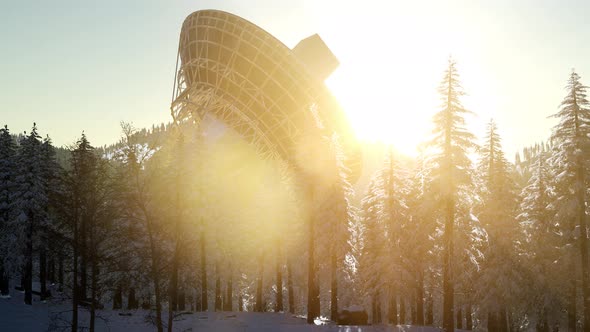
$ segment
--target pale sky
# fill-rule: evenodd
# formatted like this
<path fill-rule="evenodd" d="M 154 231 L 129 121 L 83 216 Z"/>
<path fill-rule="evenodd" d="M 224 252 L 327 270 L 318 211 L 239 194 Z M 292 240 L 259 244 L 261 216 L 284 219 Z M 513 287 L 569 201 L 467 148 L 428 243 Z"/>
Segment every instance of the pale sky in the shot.
<path fill-rule="evenodd" d="M 555 112 L 564 95 L 563 87 L 572 67 L 581 75 L 583 83 L 590 85 L 590 22 L 585 15 L 590 12 L 588 1 L 315 1 L 311 0 L 209 1 L 138 1 L 2 1 L 0 17 L 0 123 L 8 125 L 13 133 L 29 129 L 36 121 L 42 135 L 49 134 L 57 146 L 73 143 L 83 130 L 95 146 L 116 142 L 120 135 L 119 121 L 129 121 L 139 128 L 170 121 L 169 109 L 180 26 L 186 16 L 199 9 L 221 9 L 241 16 L 264 28 L 290 47 L 317 31 L 340 60 L 341 65 L 327 82 L 341 102 L 362 139 L 389 139 L 403 151 L 411 151 L 422 135 L 428 132 L 432 115 L 437 109 L 436 90 L 449 55 L 456 59 L 466 92 L 465 105 L 479 116 L 470 120 L 470 126 L 479 137 L 484 123 L 494 117 L 500 129 L 509 158 L 520 148 L 548 138 L 554 121 L 546 117 Z"/>

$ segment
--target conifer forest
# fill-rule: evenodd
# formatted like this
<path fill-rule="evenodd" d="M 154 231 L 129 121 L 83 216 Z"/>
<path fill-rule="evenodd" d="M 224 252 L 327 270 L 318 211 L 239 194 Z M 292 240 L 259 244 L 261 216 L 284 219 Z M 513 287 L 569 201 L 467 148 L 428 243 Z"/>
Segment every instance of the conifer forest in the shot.
<path fill-rule="evenodd" d="M 174 313 L 190 311 L 282 312 L 337 321 L 341 308 L 363 307 L 371 324 L 407 324 L 469 330 L 508 331 L 572 331 L 590 328 L 587 216 L 590 108 L 580 76 L 572 71 L 566 82 L 563 100 L 555 113 L 556 123 L 546 141 L 523 149 L 511 163 L 505 157 L 496 122 L 490 120 L 485 135 L 477 137 L 466 129 L 465 118 L 470 112 L 461 105 L 462 88 L 455 63 L 450 60 L 439 89 L 442 108 L 433 116 L 433 139 L 424 143 L 417 158 L 407 158 L 388 148 L 365 189 L 357 192 L 340 160 L 338 137 L 327 137 L 321 142 L 334 150 L 333 166 L 321 181 L 288 170 L 284 165 L 252 159 L 245 144 L 234 140 L 212 142 L 203 132 L 204 123 L 168 124 L 140 130 L 122 122 L 119 143 L 96 149 L 83 131 L 76 143 L 66 148 L 55 148 L 49 137 L 42 138 L 36 124 L 26 133 L 12 134 L 7 125 L 0 130 L 0 163 L 1 289 L 3 297 L 24 290 L 24 304 L 58 298 L 70 304 L 67 328 L 76 331 L 81 310 L 90 314 L 84 328 L 92 331 L 99 311 L 143 308 L 151 311 L 157 331 L 172 330 Z M 242 155 L 228 155 L 217 151 L 242 151 Z M 62 327 L 59 318 L 55 312 L 54 328 Z"/>
<path fill-rule="evenodd" d="M 479 111 L 499 105 L 482 99 L 465 102 L 480 85 L 465 68 L 474 68 L 466 55 L 446 57 L 436 73 L 439 88 L 420 76 L 400 85 L 387 73 L 381 82 L 359 79 L 345 95 L 333 96 L 324 82 L 339 65 L 338 54 L 345 70 L 348 56 L 329 24 L 301 27 L 306 31 L 316 27 L 323 32 L 304 39 L 291 48 L 260 27 L 239 16 L 218 10 L 197 10 L 183 21 L 175 17 L 176 30 L 165 73 L 174 89 L 165 120 L 135 125 L 117 105 L 101 114 L 105 121 L 118 123 L 118 135 L 98 135 L 104 123 L 89 117 L 101 99 L 114 103 L 119 92 L 92 84 L 91 79 L 68 84 L 68 98 L 78 109 L 69 122 L 56 126 L 51 112 L 21 129 L 20 117 L 28 119 L 27 99 L 55 97 L 32 83 L 21 108 L 5 109 L 0 99 L 0 331 L 203 331 L 446 332 L 463 331 L 524 332 L 590 331 L 590 247 L 588 217 L 590 213 L 590 103 L 587 93 L 590 72 L 563 66 L 562 77 L 542 76 L 558 98 L 546 92 L 530 93 L 525 85 L 512 93 L 550 101 L 541 109 L 528 109 L 526 122 L 518 125 L 523 134 L 545 120 L 553 126 L 538 140 L 532 133 L 528 146 L 513 138 L 514 125 Z M 145 40 L 117 39 L 115 30 L 124 35 L 136 23 L 170 13 L 126 15 L 127 26 L 106 26 L 112 45 L 101 40 L 96 27 L 96 46 L 88 48 L 110 62 L 109 47 L 116 44 L 117 60 L 132 56 L 135 63 L 153 61 L 148 51 L 127 52 Z M 414 154 L 403 148 L 417 131 L 415 109 L 397 100 L 413 89 L 420 96 L 436 96 L 437 108 L 423 109 L 430 131 L 416 143 Z M 400 135 L 406 142 L 362 140 L 354 124 L 375 109 L 392 114 L 379 124 L 364 123 L 369 131 L 386 130 L 382 137 Z M 275 3 L 263 11 L 242 9 L 253 22 L 294 29 L 284 16 L 273 17 Z M 126 80 L 139 85 L 162 67 L 146 74 L 140 66 L 122 69 Z M 141 108 L 150 107 L 149 91 L 140 89 L 120 92 Z M 360 92 L 363 85 L 379 85 L 386 103 L 372 102 Z M 353 44 L 370 69 L 377 52 L 368 46 Z M 63 131 L 75 132 L 76 140 L 63 144 L 52 139 Z M 103 69 L 110 84 L 116 85 L 114 61 Z M 400 54 L 422 40 L 412 37 L 407 46 L 391 42 Z M 360 101 L 356 116 L 346 113 L 347 101 Z M 486 130 L 476 131 L 472 120 L 483 115 Z M 94 92 L 95 100 L 83 96 L 85 90 Z M 543 71 L 540 58 L 532 61 Z M 361 35 L 374 44 L 374 36 Z M 515 59 L 522 50 L 512 50 Z"/>

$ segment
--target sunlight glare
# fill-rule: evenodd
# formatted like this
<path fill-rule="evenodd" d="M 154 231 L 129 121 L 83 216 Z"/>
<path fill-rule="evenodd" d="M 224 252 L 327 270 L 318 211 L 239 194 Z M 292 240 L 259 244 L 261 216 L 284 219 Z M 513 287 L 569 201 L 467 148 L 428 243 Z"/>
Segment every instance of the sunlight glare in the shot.
<path fill-rule="evenodd" d="M 372 3 L 374 9 L 369 16 L 358 15 L 358 9 L 353 3 L 345 4 L 334 1 L 326 1 L 317 11 L 316 23 L 320 33 L 340 60 L 340 66 L 326 82 L 346 113 L 358 139 L 365 142 L 380 142 L 393 145 L 395 149 L 409 156 L 417 156 L 417 146 L 429 138 L 432 130 L 432 116 L 441 109 L 437 90 L 450 55 L 456 60 L 462 85 L 465 89 L 464 106 L 479 116 L 467 118 L 467 126 L 478 138 L 483 137 L 485 126 L 492 116 L 505 106 L 505 101 L 498 99 L 499 83 L 489 68 L 494 59 L 494 54 L 482 54 L 480 46 L 481 35 L 476 31 L 462 29 L 468 18 L 454 13 L 455 19 L 448 22 L 449 8 L 443 4 L 433 3 L 434 9 L 424 14 L 420 4 L 379 2 Z M 388 31 L 387 38 L 371 31 Z M 409 14 L 420 12 L 420 20 Z M 497 118 L 497 122 L 501 125 L 505 120 Z M 351 20 L 357 24 L 348 24 Z"/>
<path fill-rule="evenodd" d="M 379 142 L 393 145 L 395 149 L 409 156 L 415 156 L 417 152 L 417 146 L 428 134 L 432 108 L 421 107 L 421 103 L 412 103 L 411 98 L 400 95 L 400 91 L 408 91 L 392 85 L 397 83 L 393 80 L 386 82 L 384 78 L 372 77 L 362 77 L 367 75 L 344 70 L 338 70 L 327 80 L 327 84 L 341 104 L 359 140 L 366 142 Z M 359 81 L 369 81 L 376 82 L 374 87 L 355 83 Z"/>

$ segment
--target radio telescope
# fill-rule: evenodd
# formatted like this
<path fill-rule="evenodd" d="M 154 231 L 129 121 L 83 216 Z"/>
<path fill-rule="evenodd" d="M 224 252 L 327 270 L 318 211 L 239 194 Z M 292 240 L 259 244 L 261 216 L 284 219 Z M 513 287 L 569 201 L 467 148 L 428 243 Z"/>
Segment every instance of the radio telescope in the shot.
<path fill-rule="evenodd" d="M 323 82 L 340 63 L 318 35 L 313 35 L 301 41 L 294 49 L 290 49 L 269 33 L 252 23 L 238 16 L 218 10 L 201 10 L 190 14 L 185 20 L 181 29 L 171 110 L 174 120 L 180 122 L 186 119 L 200 119 L 207 115 L 212 116 L 234 130 L 257 149 L 263 158 L 279 159 L 290 165 L 296 165 L 298 152 L 304 143 L 314 142 L 322 135 L 338 134 L 345 157 L 345 166 L 351 170 L 351 180 L 355 181 L 360 172 L 360 151 L 345 114 Z"/>

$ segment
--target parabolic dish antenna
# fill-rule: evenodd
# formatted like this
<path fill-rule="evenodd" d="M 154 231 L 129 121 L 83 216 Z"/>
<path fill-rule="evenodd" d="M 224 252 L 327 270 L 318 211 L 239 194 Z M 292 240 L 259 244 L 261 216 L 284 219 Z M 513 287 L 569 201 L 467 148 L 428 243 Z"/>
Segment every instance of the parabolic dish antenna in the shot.
<path fill-rule="evenodd" d="M 323 82 L 338 65 L 338 61 L 319 36 L 314 35 L 303 40 L 292 50 L 261 28 L 238 16 L 218 10 L 202 10 L 190 14 L 183 23 L 180 36 L 173 101 L 171 107 L 173 118 L 177 121 L 197 116 L 201 118 L 208 113 L 223 122 L 242 136 L 266 158 L 279 158 L 289 163 L 296 163 L 295 157 L 305 141 L 309 142 L 310 135 L 331 135 L 337 132 L 345 155 L 345 164 L 351 171 L 350 181 L 356 181 L 360 172 L 360 150 L 344 112 Z"/>

